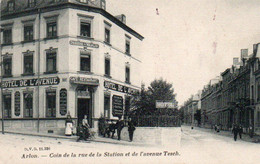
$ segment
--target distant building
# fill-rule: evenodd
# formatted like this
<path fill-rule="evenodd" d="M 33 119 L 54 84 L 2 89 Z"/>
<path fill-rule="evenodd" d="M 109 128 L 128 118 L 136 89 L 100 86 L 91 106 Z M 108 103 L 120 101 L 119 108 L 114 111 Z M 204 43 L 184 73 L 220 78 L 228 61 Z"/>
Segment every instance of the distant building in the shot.
<path fill-rule="evenodd" d="M 3 31 L 1 35 L 1 39 L 3 67 L 3 81 L 2 85 L 3 93 L 3 106 L 6 130 L 25 131 L 36 131 L 37 128 L 41 132 L 60 133 L 64 133 L 64 121 L 69 112 L 76 124 L 80 123 L 85 114 L 88 116 L 89 123 L 91 127 L 97 130 L 97 121 L 102 115 L 107 119 L 118 119 L 117 116 L 121 116 L 129 111 L 129 107 L 131 94 L 138 92 L 141 86 L 140 73 L 141 58 L 140 53 L 143 36 L 138 33 L 125 24 L 126 20 L 126 16 L 116 17 L 106 11 L 106 0 L 2 0 L 1 11 L 1 27 Z"/>

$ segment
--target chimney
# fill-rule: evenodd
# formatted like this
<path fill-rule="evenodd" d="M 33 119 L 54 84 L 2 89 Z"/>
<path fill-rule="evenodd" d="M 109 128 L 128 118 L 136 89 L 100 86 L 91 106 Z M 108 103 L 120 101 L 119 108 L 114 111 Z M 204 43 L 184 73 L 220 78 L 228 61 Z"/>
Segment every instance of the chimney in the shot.
<path fill-rule="evenodd" d="M 233 59 L 233 65 L 235 66 L 239 64 L 239 59 L 240 58 L 236 57 L 234 58 Z"/>
<path fill-rule="evenodd" d="M 257 50 L 258 44 L 253 44 L 253 54 L 256 54 Z"/>
<path fill-rule="evenodd" d="M 241 49 L 241 60 L 243 60 L 243 59 L 248 57 L 248 49 Z"/>
<path fill-rule="evenodd" d="M 123 14 L 120 15 L 114 16 L 123 23 L 126 24 L 126 16 Z"/>

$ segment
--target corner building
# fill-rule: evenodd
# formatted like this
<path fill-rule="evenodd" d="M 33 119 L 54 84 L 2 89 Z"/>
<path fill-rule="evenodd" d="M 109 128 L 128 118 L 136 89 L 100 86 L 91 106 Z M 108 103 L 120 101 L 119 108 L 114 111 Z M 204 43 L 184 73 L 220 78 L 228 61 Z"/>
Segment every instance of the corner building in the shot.
<path fill-rule="evenodd" d="M 105 10 L 106 4 L 105 0 L 2 0 L 1 9 L 1 26 L 2 30 L 1 34 L 2 74 L 2 95 L 1 105 L 4 115 L 4 126 L 6 131 L 24 131 L 61 134 L 64 133 L 65 123 L 65 118 L 69 112 L 77 126 L 86 114 L 91 127 L 97 130 L 98 126 L 98 118 L 103 116 L 107 119 L 117 119 L 117 116 L 126 115 L 130 107 L 130 99 L 131 95 L 139 91 L 141 86 L 140 73 L 140 53 L 142 41 L 144 37 L 126 25 L 126 18 L 123 14 L 118 16 L 113 16 Z"/>

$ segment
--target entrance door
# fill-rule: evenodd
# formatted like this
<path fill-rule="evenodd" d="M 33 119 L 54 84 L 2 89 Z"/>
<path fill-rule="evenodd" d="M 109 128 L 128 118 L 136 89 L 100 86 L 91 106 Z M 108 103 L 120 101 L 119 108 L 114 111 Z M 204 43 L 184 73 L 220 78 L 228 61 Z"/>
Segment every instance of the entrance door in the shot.
<path fill-rule="evenodd" d="M 90 99 L 82 98 L 78 98 L 78 126 L 80 122 L 81 124 L 82 122 L 83 117 L 84 119 L 84 115 L 87 115 L 89 125 L 91 126 L 89 127 L 92 127 L 91 123 L 92 124 L 91 112 L 91 108 Z"/>

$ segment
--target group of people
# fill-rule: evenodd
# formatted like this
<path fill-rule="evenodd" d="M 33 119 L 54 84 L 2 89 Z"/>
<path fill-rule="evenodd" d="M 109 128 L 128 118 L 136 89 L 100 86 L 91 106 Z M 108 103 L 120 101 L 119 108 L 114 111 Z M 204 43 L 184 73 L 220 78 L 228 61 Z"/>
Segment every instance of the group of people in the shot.
<path fill-rule="evenodd" d="M 88 123 L 87 116 L 88 115 L 84 115 L 84 118 L 83 118 L 81 123 L 79 125 L 76 130 L 77 130 L 76 133 L 79 137 L 77 140 L 77 141 L 82 140 L 87 140 L 90 136 L 90 131 L 89 129 L 90 127 Z M 74 130 L 72 118 L 70 114 L 68 114 L 65 122 L 65 135 L 68 136 L 74 135 Z"/>
<path fill-rule="evenodd" d="M 106 134 L 109 138 L 111 133 L 112 133 L 111 139 L 112 138 L 114 138 L 114 134 L 117 133 L 117 136 L 118 140 L 121 140 L 121 132 L 125 125 L 123 120 L 120 116 L 115 125 L 113 122 L 112 122 L 106 126 L 104 136 L 105 138 Z M 84 117 L 82 121 L 77 128 L 77 132 L 76 133 L 79 137 L 77 140 L 77 141 L 82 140 L 87 140 L 90 136 L 90 127 L 88 123 L 87 115 L 84 115 Z M 68 114 L 65 123 L 65 134 L 66 136 L 70 136 L 75 134 L 73 124 L 72 118 L 70 114 Z M 129 140 L 132 141 L 133 141 L 133 137 L 135 129 L 135 127 L 133 122 L 130 117 L 128 120 L 128 124 Z"/>
<path fill-rule="evenodd" d="M 114 134 L 117 133 L 117 136 L 118 140 L 121 140 L 121 132 L 125 125 L 124 126 L 124 122 L 120 116 L 116 123 L 115 125 L 113 122 L 111 122 L 107 123 L 105 128 L 104 137 L 109 137 L 114 138 Z M 133 141 L 133 136 L 135 129 L 134 123 L 133 122 L 131 118 L 129 118 L 128 121 L 128 126 L 129 138 L 130 142 Z M 112 132 L 112 136 L 111 134 Z"/>

